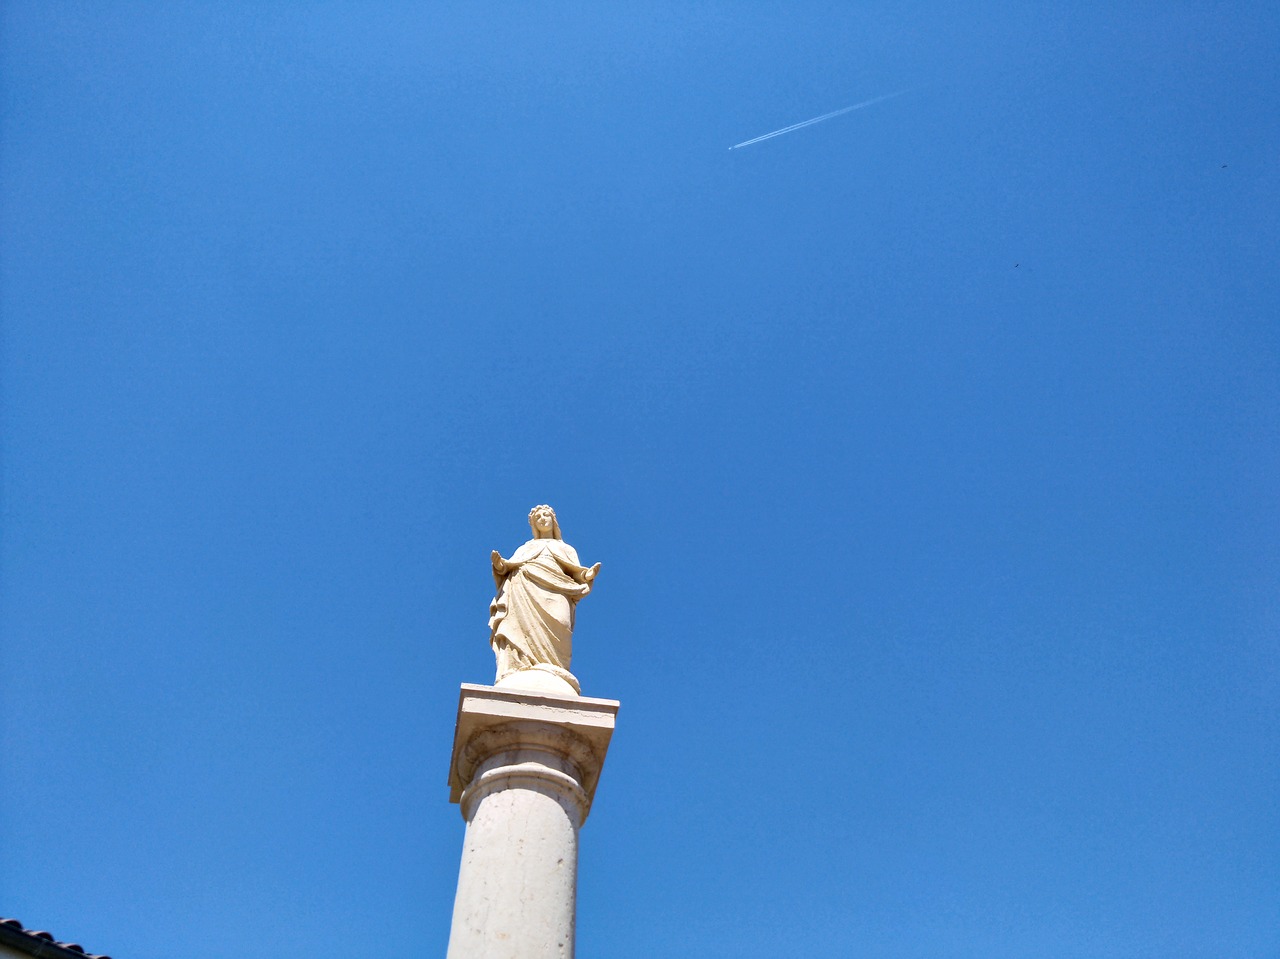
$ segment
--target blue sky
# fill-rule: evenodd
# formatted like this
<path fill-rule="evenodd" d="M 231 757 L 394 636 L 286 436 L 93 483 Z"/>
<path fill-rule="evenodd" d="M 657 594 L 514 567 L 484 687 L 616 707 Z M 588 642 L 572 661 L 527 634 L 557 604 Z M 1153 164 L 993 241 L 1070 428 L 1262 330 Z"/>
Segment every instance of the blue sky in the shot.
<path fill-rule="evenodd" d="M 329 954 L 354 940 L 417 957 L 443 954 L 464 826 L 445 784 L 459 682 L 490 682 L 488 550 L 514 550 L 533 504 L 553 503 L 568 541 L 604 570 L 579 612 L 574 666 L 587 694 L 622 700 L 619 725 L 582 844 L 578 936 L 582 956 L 1197 957 L 1280 956 L 1280 771 L 1276 759 L 1280 608 L 1279 16 L 1273 4 L 382 4 L 11 4 L 0 20 L 0 293 L 3 456 L 0 611 L 4 668 L 1 911 L 121 959 Z M 908 94 L 739 151 L 729 145 L 906 86 Z"/>

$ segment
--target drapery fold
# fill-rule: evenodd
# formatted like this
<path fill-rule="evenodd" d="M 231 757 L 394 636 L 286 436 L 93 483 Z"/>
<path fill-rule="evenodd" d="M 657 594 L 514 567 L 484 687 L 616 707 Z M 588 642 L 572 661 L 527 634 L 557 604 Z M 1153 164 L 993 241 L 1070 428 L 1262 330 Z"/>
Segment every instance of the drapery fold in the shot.
<path fill-rule="evenodd" d="M 561 540 L 548 538 L 528 540 L 511 558 L 506 576 L 494 575 L 498 590 L 490 608 L 491 643 L 501 656 L 503 643 L 508 644 L 521 654 L 514 659 L 526 659 L 533 664 L 544 663 L 569 671 L 576 602 L 590 592 L 591 585 L 580 581 L 586 569 L 580 565 L 576 552 Z"/>

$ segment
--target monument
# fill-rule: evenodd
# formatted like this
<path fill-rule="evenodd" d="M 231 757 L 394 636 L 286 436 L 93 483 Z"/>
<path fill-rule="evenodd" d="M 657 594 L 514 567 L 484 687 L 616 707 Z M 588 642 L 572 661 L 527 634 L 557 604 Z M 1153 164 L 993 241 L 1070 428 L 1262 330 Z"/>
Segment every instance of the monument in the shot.
<path fill-rule="evenodd" d="M 462 684 L 449 777 L 451 801 L 459 803 L 466 825 L 447 959 L 571 959 L 574 951 L 578 834 L 589 812 L 614 725 L 619 702 L 582 697 L 580 683 L 570 670 L 577 603 L 590 593 L 601 566 L 583 567 L 574 549 L 563 541 L 554 509 L 540 504 L 528 514 L 533 537 L 506 559 L 495 549 L 490 556 L 496 591 L 490 606 L 490 642 L 498 664 L 494 686 Z"/>

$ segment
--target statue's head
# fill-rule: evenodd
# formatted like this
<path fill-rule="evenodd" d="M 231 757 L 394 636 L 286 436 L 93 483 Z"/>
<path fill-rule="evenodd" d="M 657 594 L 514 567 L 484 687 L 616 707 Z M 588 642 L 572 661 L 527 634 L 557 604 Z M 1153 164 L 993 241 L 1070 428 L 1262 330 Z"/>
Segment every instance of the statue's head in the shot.
<path fill-rule="evenodd" d="M 529 513 L 529 522 L 535 538 L 548 538 L 563 539 L 554 510 L 548 505 L 537 505 Z"/>

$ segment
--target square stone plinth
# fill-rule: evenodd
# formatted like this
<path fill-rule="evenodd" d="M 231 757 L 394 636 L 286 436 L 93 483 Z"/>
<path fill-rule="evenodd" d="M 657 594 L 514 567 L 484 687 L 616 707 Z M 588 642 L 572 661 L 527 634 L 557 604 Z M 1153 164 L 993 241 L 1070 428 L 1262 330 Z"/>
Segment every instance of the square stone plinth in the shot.
<path fill-rule="evenodd" d="M 466 784 L 461 781 L 458 770 L 459 754 L 473 738 L 488 729 L 512 723 L 535 723 L 553 726 L 575 735 L 587 744 L 595 758 L 590 768 L 583 769 L 583 786 L 589 801 L 593 796 L 613 730 L 619 701 L 576 696 L 564 697 L 516 689 L 462 683 L 449 774 L 450 802 L 457 803 Z"/>

